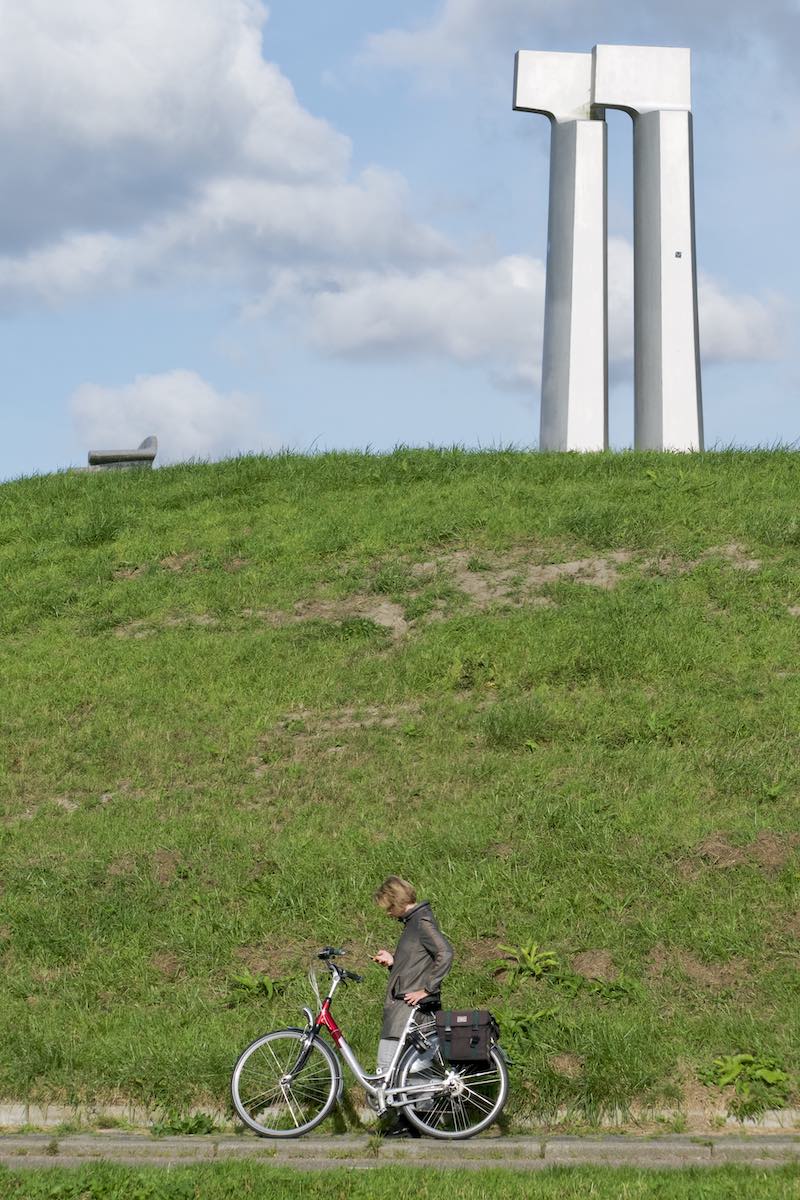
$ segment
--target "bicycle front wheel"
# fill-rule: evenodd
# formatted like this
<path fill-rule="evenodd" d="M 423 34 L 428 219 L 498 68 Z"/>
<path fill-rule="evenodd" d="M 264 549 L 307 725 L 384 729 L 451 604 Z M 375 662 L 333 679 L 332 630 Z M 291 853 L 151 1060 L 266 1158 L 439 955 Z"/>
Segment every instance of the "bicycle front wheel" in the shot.
<path fill-rule="evenodd" d="M 340 1080 L 338 1062 L 329 1047 L 316 1036 L 306 1049 L 307 1033 L 298 1029 L 285 1029 L 263 1035 L 243 1051 L 234 1068 L 231 1084 L 233 1106 L 243 1122 L 261 1136 L 293 1137 L 302 1135 L 315 1127 L 330 1113 L 336 1102 Z"/>
<path fill-rule="evenodd" d="M 443 1058 L 437 1047 L 433 1053 L 411 1047 L 402 1058 L 397 1069 L 397 1087 L 409 1087 L 408 1098 L 414 1101 L 403 1110 L 411 1123 L 421 1132 L 435 1138 L 453 1140 L 469 1138 L 489 1127 L 501 1113 L 508 1096 L 508 1072 L 504 1056 L 497 1048 L 491 1048 L 489 1061 L 484 1063 L 450 1063 Z"/>

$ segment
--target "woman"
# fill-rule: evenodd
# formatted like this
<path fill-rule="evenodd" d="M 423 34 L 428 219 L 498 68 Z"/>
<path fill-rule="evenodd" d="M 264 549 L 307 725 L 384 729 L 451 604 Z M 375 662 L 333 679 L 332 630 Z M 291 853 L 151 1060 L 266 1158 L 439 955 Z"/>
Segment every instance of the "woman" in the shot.
<path fill-rule="evenodd" d="M 415 889 L 409 882 L 395 875 L 390 875 L 374 894 L 375 901 L 391 917 L 400 921 L 403 929 L 394 954 L 382 948 L 372 957 L 374 961 L 390 969 L 378 1054 L 377 1070 L 385 1073 L 391 1064 L 408 1018 L 408 1008 L 423 1004 L 426 1009 L 440 1008 L 440 985 L 452 965 L 453 948 L 442 933 L 427 901 L 417 902 Z M 403 1120 L 386 1132 L 390 1136 L 410 1136 L 410 1131 Z"/>

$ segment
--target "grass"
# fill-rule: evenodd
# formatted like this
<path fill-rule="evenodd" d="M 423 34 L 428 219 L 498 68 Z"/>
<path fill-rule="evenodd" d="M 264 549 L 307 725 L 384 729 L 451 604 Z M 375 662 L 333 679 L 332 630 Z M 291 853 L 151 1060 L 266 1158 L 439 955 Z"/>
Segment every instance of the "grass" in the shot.
<path fill-rule="evenodd" d="M 263 1029 L 295 1022 L 308 995 L 302 971 L 314 946 L 346 942 L 368 981 L 340 998 L 337 1015 L 364 1060 L 373 1057 L 385 977 L 368 956 L 396 935 L 369 898 L 387 872 L 408 875 L 433 905 L 459 956 L 446 993 L 447 1006 L 484 1005 L 502 1013 L 515 1063 L 510 1119 L 565 1109 L 586 1120 L 633 1105 L 681 1106 L 701 1095 L 732 1103 L 733 1090 L 707 1084 L 715 1058 L 748 1053 L 789 1078 L 778 1103 L 795 1101 L 800 1073 L 798 789 L 800 785 L 798 620 L 789 610 L 800 603 L 800 457 L 791 451 L 576 455 L 397 450 L 393 455 L 275 456 L 134 473 L 35 477 L 0 486 L 0 695 L 0 1037 L 0 1094 L 32 1101 L 135 1100 L 174 1114 L 223 1104 L 237 1051 Z M 529 565 L 593 559 L 630 551 L 615 567 L 616 587 L 592 587 L 565 574 L 530 589 Z M 496 974 L 499 947 L 535 945 L 562 964 L 557 972 Z M 595 958 L 601 979 L 572 967 Z"/>
<path fill-rule="evenodd" d="M 20 1172 L 0 1171 L 0 1200 L 118 1200 L 224 1200 L 257 1194 L 262 1200 L 323 1197 L 327 1200 L 382 1200 L 480 1200 L 489 1195 L 502 1196 L 504 1200 L 619 1200 L 724 1200 L 733 1195 L 746 1195 L 762 1200 L 795 1200 L 800 1193 L 800 1173 L 796 1167 L 778 1168 L 766 1172 L 743 1168 L 695 1169 L 662 1171 L 598 1168 L 553 1168 L 538 1172 L 503 1170 L 467 1171 L 401 1167 L 374 1168 L 367 1171 L 340 1170 L 307 1172 L 248 1164 L 224 1164 L 186 1168 L 131 1168 L 97 1165 L 72 1170 L 55 1168 Z"/>

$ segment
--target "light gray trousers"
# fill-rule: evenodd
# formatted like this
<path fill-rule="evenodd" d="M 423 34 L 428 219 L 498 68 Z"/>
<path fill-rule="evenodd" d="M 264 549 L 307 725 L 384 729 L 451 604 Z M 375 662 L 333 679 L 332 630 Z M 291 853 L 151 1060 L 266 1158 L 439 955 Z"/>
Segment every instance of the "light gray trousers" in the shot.
<path fill-rule="evenodd" d="M 385 1074 L 387 1073 L 398 1047 L 399 1039 L 395 1038 L 382 1038 L 379 1042 L 377 1056 L 377 1063 L 376 1070 Z M 368 1106 L 378 1113 L 378 1106 L 377 1099 L 368 1093 L 367 1098 Z"/>
<path fill-rule="evenodd" d="M 377 1071 L 386 1074 L 397 1051 L 399 1039 L 391 1038 L 384 1038 L 379 1041 L 377 1056 Z M 418 1061 L 412 1068 L 412 1073 L 422 1072 L 435 1053 L 435 1049 L 431 1049 L 426 1055 L 420 1057 Z M 378 1113 L 377 1099 L 368 1093 L 367 1098 L 368 1106 Z M 417 1106 L 424 1111 L 430 1107 L 430 1101 Z"/>
<path fill-rule="evenodd" d="M 393 1038 L 382 1038 L 379 1042 L 377 1056 L 377 1071 L 385 1073 L 387 1072 L 397 1050 L 399 1039 Z"/>

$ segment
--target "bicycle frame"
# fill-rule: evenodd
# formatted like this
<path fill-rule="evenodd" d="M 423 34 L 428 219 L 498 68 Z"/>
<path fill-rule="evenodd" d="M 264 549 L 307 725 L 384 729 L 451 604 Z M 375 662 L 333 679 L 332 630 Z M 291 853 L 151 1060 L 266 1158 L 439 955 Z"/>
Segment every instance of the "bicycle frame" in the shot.
<path fill-rule="evenodd" d="M 333 965 L 331 986 L 316 1018 L 308 1007 L 303 1010 L 308 1019 L 309 1049 L 313 1038 L 318 1037 L 323 1029 L 327 1031 L 340 1055 L 358 1081 L 368 1093 L 376 1098 L 380 1107 L 403 1107 L 415 1101 L 420 1093 L 431 1095 L 431 1083 L 399 1087 L 389 1087 L 385 1084 L 392 1078 L 402 1055 L 406 1048 L 411 1030 L 415 1023 L 417 1015 L 416 1007 L 411 1008 L 407 1023 L 399 1040 L 397 1049 L 385 1074 L 381 1072 L 370 1074 L 364 1070 L 357 1057 L 331 1013 L 332 999 L 342 979 L 339 969 Z M 301 1055 L 298 1065 L 302 1065 L 305 1055 Z"/>

